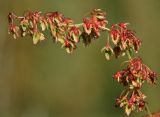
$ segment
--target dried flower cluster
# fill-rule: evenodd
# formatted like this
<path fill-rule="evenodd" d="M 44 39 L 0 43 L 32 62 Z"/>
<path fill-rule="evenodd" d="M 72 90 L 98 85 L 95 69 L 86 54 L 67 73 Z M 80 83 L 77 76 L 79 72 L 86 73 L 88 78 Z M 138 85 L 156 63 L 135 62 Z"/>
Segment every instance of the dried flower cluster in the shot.
<path fill-rule="evenodd" d="M 84 24 L 83 22 L 83 28 L 84 30 L 82 34 L 83 40 L 83 41 L 85 44 L 86 45 L 90 44 L 91 40 L 94 39 L 98 38 L 100 36 L 100 32 L 102 29 L 102 31 L 106 30 L 107 19 L 106 21 L 105 17 L 105 13 L 100 10 L 94 9 L 96 10 L 94 10 L 91 12 L 92 16 L 91 18 L 84 18 L 83 20 Z"/>
<path fill-rule="evenodd" d="M 140 39 L 136 37 L 135 32 L 129 29 L 128 28 L 128 23 L 118 23 L 120 24 L 116 24 L 112 25 L 112 26 L 109 32 L 109 35 L 113 44 L 113 46 L 112 48 L 110 42 L 109 44 L 109 39 L 106 45 L 106 46 L 101 50 L 105 52 L 105 55 L 108 60 L 109 60 L 112 55 L 115 55 L 116 58 L 122 55 L 125 55 L 126 53 L 126 51 L 132 52 L 133 51 L 138 52 L 139 49 L 141 45 L 141 43 Z"/>
<path fill-rule="evenodd" d="M 135 110 L 140 111 L 142 111 L 145 107 L 146 102 L 145 100 L 146 96 L 141 92 L 139 91 L 141 90 L 132 90 L 134 91 L 129 90 L 125 90 L 116 100 L 116 106 L 120 107 L 125 109 L 125 113 L 128 115 L 130 115 L 131 112 Z"/>
<path fill-rule="evenodd" d="M 141 91 L 142 86 L 145 82 L 146 81 L 152 83 L 150 84 L 155 84 L 156 82 L 156 78 L 157 76 L 155 72 L 154 72 L 148 67 L 144 64 L 143 65 L 142 61 L 140 57 L 131 58 L 132 51 L 133 52 L 138 53 L 139 48 L 140 50 L 141 42 L 140 40 L 131 29 L 128 29 L 128 23 L 120 23 L 118 24 L 114 24 L 109 31 L 108 41 L 107 41 L 106 45 L 102 50 L 105 54 L 106 59 L 109 60 L 114 54 L 115 58 L 118 58 L 120 56 L 122 56 L 127 55 L 129 60 L 126 68 L 120 71 L 119 71 L 113 76 L 115 80 L 116 80 L 125 87 L 125 90 L 121 92 L 123 93 L 117 98 L 116 102 L 116 106 L 120 107 L 125 109 L 125 113 L 129 116 L 132 111 L 136 110 L 143 111 L 141 110 L 146 109 L 146 103 L 145 99 L 146 97 Z"/>
<path fill-rule="evenodd" d="M 122 71 L 117 72 L 114 76 L 114 80 L 115 79 L 120 83 L 121 83 L 125 86 L 129 86 L 129 89 L 135 89 L 133 88 L 139 89 L 141 88 L 143 83 L 146 81 L 151 83 L 154 84 L 156 80 L 156 73 L 150 70 L 151 69 L 144 64 L 142 62 L 141 58 L 137 57 L 139 58 L 134 58 L 130 60 L 129 61 L 127 68 L 122 70 Z"/>
<path fill-rule="evenodd" d="M 155 84 L 157 75 L 148 67 L 143 63 L 140 57 L 131 58 L 132 52 L 138 53 L 139 49 L 140 49 L 141 43 L 140 39 L 135 35 L 135 32 L 128 28 L 128 23 L 123 23 L 113 24 L 110 29 L 106 27 L 108 23 L 106 19 L 106 13 L 99 9 L 95 9 L 91 11 L 91 12 L 89 17 L 83 18 L 83 22 L 79 24 L 75 24 L 72 19 L 64 17 L 64 15 L 58 12 L 51 12 L 43 14 L 40 12 L 25 12 L 24 15 L 19 17 L 12 13 L 9 13 L 8 17 L 9 25 L 9 34 L 12 34 L 15 39 L 20 36 L 24 36 L 28 35 L 32 37 L 34 45 L 35 44 L 46 39 L 44 32 L 45 30 L 49 30 L 53 38 L 54 42 L 59 42 L 65 48 L 68 53 L 72 53 L 74 49 L 76 49 L 78 43 L 82 41 L 86 47 L 88 45 L 92 42 L 91 41 L 100 37 L 100 31 L 107 31 L 108 35 L 108 39 L 106 45 L 102 50 L 105 54 L 106 59 L 109 60 L 113 56 L 117 58 L 124 55 L 128 56 L 128 60 L 126 68 L 118 72 L 112 77 L 116 80 L 126 88 L 116 100 L 116 106 L 120 107 L 125 109 L 125 113 L 129 116 L 132 111 L 137 110 L 141 111 L 146 108 L 146 103 L 145 99 L 146 97 L 141 91 L 142 85 L 146 82 L 150 82 L 151 84 Z M 19 24 L 15 24 L 15 20 L 18 20 Z"/>
<path fill-rule="evenodd" d="M 125 109 L 126 114 L 128 115 L 132 112 L 130 111 L 137 110 L 142 111 L 145 107 L 146 102 L 145 101 L 146 96 L 143 94 L 142 93 L 140 90 L 145 82 L 146 81 L 152 84 L 155 84 L 156 78 L 156 73 L 150 70 L 147 66 L 143 64 L 141 58 L 134 58 L 130 60 L 129 60 L 127 68 L 122 70 L 123 71 L 119 71 L 113 76 L 115 80 L 116 80 L 120 83 L 121 83 L 125 86 L 126 90 L 124 90 L 123 94 L 119 95 L 121 96 L 117 98 L 116 105 L 120 107 L 124 107 Z"/>
<path fill-rule="evenodd" d="M 51 12 L 44 14 L 40 12 L 33 12 L 29 11 L 24 13 L 24 16 L 17 16 L 13 13 L 9 13 L 8 17 L 9 23 L 9 34 L 12 34 L 15 39 L 20 36 L 24 36 L 28 35 L 32 37 L 33 39 L 33 43 L 35 44 L 46 39 L 43 32 L 46 30 L 49 30 L 55 42 L 60 42 L 62 45 L 62 47 L 65 47 L 67 52 L 70 53 L 77 47 L 76 45 L 80 40 L 82 38 L 84 44 L 86 45 L 90 44 L 91 40 L 99 37 L 100 35 L 100 31 L 106 30 L 105 29 L 107 22 L 106 17 L 105 19 L 105 14 L 102 10 L 98 9 L 94 9 L 91 13 L 89 18 L 85 18 L 83 19 L 83 23 L 79 24 L 74 24 L 73 20 L 69 18 L 64 17 L 64 15 L 58 12 Z M 14 23 L 16 19 L 19 21 L 19 26 Z M 41 29 L 38 28 L 41 27 Z"/>

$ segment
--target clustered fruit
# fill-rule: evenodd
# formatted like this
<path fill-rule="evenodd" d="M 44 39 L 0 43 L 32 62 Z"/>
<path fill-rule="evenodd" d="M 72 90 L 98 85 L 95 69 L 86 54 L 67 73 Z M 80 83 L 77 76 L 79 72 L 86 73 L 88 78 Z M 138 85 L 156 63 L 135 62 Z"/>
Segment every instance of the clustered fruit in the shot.
<path fill-rule="evenodd" d="M 136 36 L 134 31 L 128 28 L 129 23 L 124 23 L 112 24 L 111 28 L 107 28 L 108 22 L 106 19 L 106 13 L 99 9 L 93 9 L 90 14 L 89 17 L 83 18 L 83 22 L 79 24 L 75 24 L 73 20 L 69 18 L 64 17 L 64 15 L 58 12 L 51 12 L 43 14 L 40 12 L 30 12 L 32 11 L 25 12 L 23 16 L 17 16 L 13 13 L 9 13 L 8 17 L 9 25 L 9 34 L 12 34 L 15 39 L 21 36 L 23 37 L 28 35 L 32 37 L 33 41 L 33 45 L 46 39 L 44 31 L 49 30 L 53 38 L 54 42 L 59 42 L 65 48 L 68 53 L 72 53 L 76 49 L 79 42 L 82 42 L 87 47 L 91 42 L 91 41 L 99 38 L 102 31 L 106 31 L 108 34 L 108 39 L 106 45 L 101 49 L 105 54 L 106 59 L 109 60 L 113 57 L 117 58 L 121 56 L 127 56 L 128 58 L 127 64 L 125 69 L 121 70 L 114 74 L 113 78 L 119 83 L 123 85 L 126 88 L 122 92 L 120 96 L 116 100 L 116 106 L 120 107 L 125 109 L 125 113 L 129 116 L 132 111 L 137 110 L 141 111 L 146 109 L 146 100 L 145 102 L 146 96 L 141 91 L 142 86 L 145 82 L 155 84 L 157 76 L 155 72 L 152 71 L 149 67 L 142 63 L 142 59 L 139 57 L 132 58 L 131 55 L 133 52 L 138 53 L 141 45 L 141 40 Z M 20 23 L 14 23 L 18 21 Z"/>
<path fill-rule="evenodd" d="M 89 17 L 83 19 L 83 23 L 79 24 L 74 24 L 74 22 L 72 19 L 64 17 L 64 15 L 58 12 L 51 12 L 43 14 L 40 12 L 33 12 L 29 11 L 24 13 L 24 16 L 17 16 L 13 13 L 9 13 L 8 17 L 9 25 L 9 34 L 12 34 L 15 39 L 20 36 L 24 37 L 28 35 L 32 37 L 33 41 L 33 44 L 37 44 L 37 43 L 46 39 L 44 33 L 42 33 L 46 30 L 49 30 L 54 41 L 56 42 L 60 42 L 64 48 L 65 48 L 68 53 L 72 53 L 75 48 L 76 50 L 77 45 L 80 41 L 80 38 L 85 45 L 89 45 L 93 39 L 97 39 L 100 35 L 100 32 L 106 30 L 105 28 L 107 23 L 105 16 L 107 15 L 101 10 L 99 9 L 94 9 L 91 13 Z M 19 22 L 17 26 L 15 22 L 16 18 Z M 38 28 L 40 27 L 41 29 Z"/>
<path fill-rule="evenodd" d="M 142 85 L 146 82 L 153 84 L 155 84 L 156 80 L 156 73 L 154 72 L 148 67 L 144 64 L 142 62 L 141 58 L 137 57 L 137 58 L 130 59 L 128 62 L 127 68 L 117 72 L 113 77 L 116 80 L 120 83 L 125 87 L 125 89 L 121 95 L 117 98 L 116 102 L 116 106 L 123 107 L 125 108 L 125 111 L 128 116 L 131 112 L 132 111 L 137 110 L 142 111 L 145 107 L 146 102 L 145 100 L 146 96 L 141 92 Z"/>
<path fill-rule="evenodd" d="M 125 69 L 121 70 L 114 74 L 113 78 L 118 81 L 118 83 L 122 84 L 125 88 L 122 92 L 120 96 L 116 99 L 116 106 L 120 107 L 125 109 L 125 113 L 129 116 L 132 111 L 136 110 L 143 111 L 141 110 L 147 109 L 146 106 L 146 100 L 145 102 L 146 97 L 141 91 L 142 85 L 146 82 L 153 84 L 155 84 L 157 76 L 155 72 L 150 69 L 149 67 L 142 63 L 142 59 L 139 57 L 132 58 L 131 55 L 133 52 L 138 53 L 139 50 L 141 45 L 141 41 L 135 34 L 135 32 L 130 29 L 128 29 L 128 23 L 119 23 L 117 24 L 113 24 L 110 29 L 108 39 L 106 45 L 102 50 L 105 54 L 106 59 L 110 61 L 110 58 L 114 56 L 116 58 L 120 57 L 121 56 L 127 55 L 128 59 L 129 59 L 126 63 L 127 63 L 127 67 Z"/>
<path fill-rule="evenodd" d="M 108 41 L 106 45 L 106 46 L 101 50 L 105 52 L 106 58 L 107 59 L 109 60 L 112 55 L 116 55 L 115 56 L 117 59 L 118 57 L 126 54 L 126 52 L 130 52 L 131 53 L 133 51 L 137 53 L 141 45 L 141 42 L 139 38 L 137 38 L 135 34 L 132 30 L 128 29 L 128 23 L 121 23 L 117 24 L 113 24 L 109 32 L 109 36 L 110 36 L 113 47 L 112 48 L 110 42 L 109 38 Z"/>

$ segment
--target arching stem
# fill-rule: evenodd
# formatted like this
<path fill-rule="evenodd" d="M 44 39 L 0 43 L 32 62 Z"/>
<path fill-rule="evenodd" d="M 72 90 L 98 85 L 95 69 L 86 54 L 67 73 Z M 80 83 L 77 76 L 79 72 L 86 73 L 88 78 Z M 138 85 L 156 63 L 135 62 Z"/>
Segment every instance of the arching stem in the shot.
<path fill-rule="evenodd" d="M 152 117 L 152 114 L 147 104 L 145 105 L 146 109 L 147 112 L 149 117 Z"/>

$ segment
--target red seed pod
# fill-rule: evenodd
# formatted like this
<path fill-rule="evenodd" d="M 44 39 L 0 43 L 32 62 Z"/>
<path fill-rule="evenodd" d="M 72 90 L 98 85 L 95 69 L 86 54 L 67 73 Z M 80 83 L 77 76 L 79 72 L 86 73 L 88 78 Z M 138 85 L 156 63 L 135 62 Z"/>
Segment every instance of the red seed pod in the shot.
<path fill-rule="evenodd" d="M 69 40 L 67 38 L 65 41 L 65 47 L 70 47 L 71 45 Z"/>

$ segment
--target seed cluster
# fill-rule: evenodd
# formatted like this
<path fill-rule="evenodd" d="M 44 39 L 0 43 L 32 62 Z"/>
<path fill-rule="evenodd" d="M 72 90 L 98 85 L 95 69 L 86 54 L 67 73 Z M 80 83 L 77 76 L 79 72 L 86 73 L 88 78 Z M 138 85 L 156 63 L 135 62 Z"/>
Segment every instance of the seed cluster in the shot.
<path fill-rule="evenodd" d="M 117 24 L 113 24 L 109 32 L 109 36 L 111 39 L 111 40 L 113 47 L 111 47 L 111 45 L 109 41 L 109 39 L 106 45 L 106 46 L 101 50 L 105 52 L 105 55 L 108 60 L 109 60 L 112 55 L 116 55 L 115 56 L 117 59 L 118 57 L 126 54 L 126 51 L 132 52 L 133 51 L 137 53 L 141 45 L 141 42 L 139 38 L 135 35 L 134 31 L 133 31 L 129 29 L 128 28 L 128 23 L 121 23 Z"/>
<path fill-rule="evenodd" d="M 134 58 L 130 60 L 129 61 L 127 67 L 127 68 L 117 72 L 113 77 L 116 80 L 124 86 L 125 86 L 126 89 L 123 92 L 117 99 L 116 101 L 116 105 L 120 107 L 124 107 L 125 109 L 126 114 L 128 115 L 132 112 L 131 111 L 137 110 L 142 111 L 145 107 L 146 102 L 145 100 L 146 96 L 141 92 L 142 85 L 146 82 L 145 81 L 152 84 L 155 84 L 156 80 L 156 73 L 154 72 L 148 67 L 144 64 L 142 62 L 141 58 L 137 57 L 138 58 Z"/>
<path fill-rule="evenodd" d="M 128 23 L 123 23 L 113 24 L 110 29 L 105 26 L 108 26 L 108 22 L 106 19 L 106 13 L 99 9 L 93 9 L 88 17 L 83 18 L 83 22 L 79 24 L 75 24 L 73 20 L 69 18 L 64 17 L 64 15 L 58 12 L 50 12 L 43 14 L 40 12 L 33 12 L 31 11 L 25 12 L 23 16 L 17 16 L 13 13 L 9 13 L 8 17 L 9 25 L 9 34 L 12 34 L 15 39 L 19 37 L 23 37 L 28 35 L 32 37 L 34 45 L 46 39 L 44 31 L 49 30 L 54 42 L 58 42 L 65 48 L 68 53 L 72 53 L 76 49 L 79 42 L 82 42 L 86 47 L 90 44 L 92 40 L 99 38 L 101 31 L 106 31 L 108 34 L 108 38 L 107 42 L 105 46 L 102 50 L 105 54 L 106 59 L 109 60 L 114 56 L 116 58 L 126 55 L 129 59 L 127 62 L 126 68 L 121 70 L 114 74 L 113 78 L 125 87 L 120 96 L 116 100 L 116 106 L 125 109 L 125 113 L 129 116 L 132 111 L 137 110 L 141 111 L 146 109 L 146 100 L 145 102 L 146 96 L 141 91 L 142 86 L 145 82 L 155 84 L 157 75 L 149 67 L 142 63 L 142 59 L 139 57 L 131 58 L 131 53 L 138 53 L 141 45 L 141 41 L 136 35 L 134 31 L 128 28 Z"/>
<path fill-rule="evenodd" d="M 9 25 L 9 34 L 12 34 L 15 39 L 21 36 L 23 37 L 27 35 L 31 36 L 34 44 L 38 44 L 37 43 L 46 39 L 45 36 L 44 32 L 45 30 L 49 30 L 53 38 L 54 42 L 60 42 L 69 54 L 70 53 L 77 47 L 77 43 L 81 41 L 79 40 L 82 39 L 82 41 L 85 45 L 89 45 L 90 44 L 92 39 L 97 39 L 100 35 L 100 31 L 104 31 L 107 23 L 107 21 L 105 17 L 106 15 L 102 10 L 98 9 L 95 9 L 91 12 L 89 17 L 83 19 L 83 23 L 79 24 L 75 24 L 73 20 L 69 18 L 64 17 L 64 15 L 58 12 L 51 12 L 43 14 L 40 12 L 36 12 L 28 11 L 30 12 L 25 12 L 23 16 L 17 16 L 13 13 L 9 13 L 8 17 Z M 19 24 L 20 25 L 16 25 L 15 20 L 18 20 Z"/>
<path fill-rule="evenodd" d="M 149 82 L 153 84 L 155 84 L 156 80 L 156 73 L 150 70 L 151 69 L 144 64 L 142 62 L 141 58 L 137 57 L 139 58 L 134 58 L 129 61 L 128 64 L 127 68 L 117 72 L 114 76 L 114 80 L 115 79 L 120 83 L 121 83 L 125 86 L 129 86 L 129 89 L 135 89 L 133 88 L 140 89 L 145 81 Z"/>

